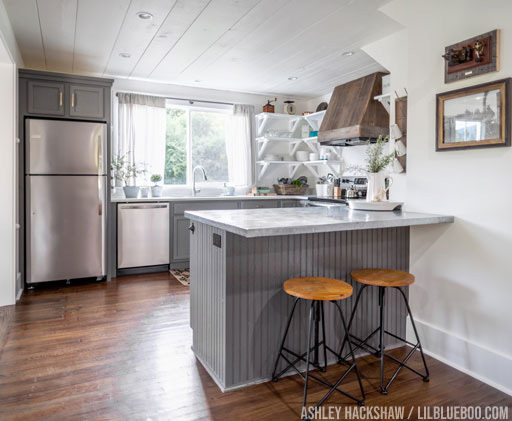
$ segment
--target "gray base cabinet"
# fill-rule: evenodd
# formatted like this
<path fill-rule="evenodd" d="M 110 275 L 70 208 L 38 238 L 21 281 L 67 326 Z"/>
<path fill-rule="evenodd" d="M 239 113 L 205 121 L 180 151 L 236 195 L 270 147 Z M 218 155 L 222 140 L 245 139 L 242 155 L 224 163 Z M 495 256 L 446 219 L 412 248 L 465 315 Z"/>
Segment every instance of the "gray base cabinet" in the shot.
<path fill-rule="evenodd" d="M 173 232 L 174 232 L 173 239 L 173 248 L 172 259 L 174 262 L 188 260 L 190 256 L 190 246 L 189 233 L 190 221 L 182 215 L 178 215 L 174 217 Z"/>

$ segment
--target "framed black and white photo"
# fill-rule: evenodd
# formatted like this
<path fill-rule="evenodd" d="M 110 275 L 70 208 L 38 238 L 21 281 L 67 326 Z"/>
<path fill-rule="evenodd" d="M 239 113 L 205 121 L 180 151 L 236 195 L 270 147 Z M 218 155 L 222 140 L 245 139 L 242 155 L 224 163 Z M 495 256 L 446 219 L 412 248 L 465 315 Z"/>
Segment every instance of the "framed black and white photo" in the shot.
<path fill-rule="evenodd" d="M 510 78 L 505 79 L 452 91 L 437 94 L 436 116 L 437 122 L 436 150 L 440 151 L 482 147 L 489 147 L 510 146 Z"/>

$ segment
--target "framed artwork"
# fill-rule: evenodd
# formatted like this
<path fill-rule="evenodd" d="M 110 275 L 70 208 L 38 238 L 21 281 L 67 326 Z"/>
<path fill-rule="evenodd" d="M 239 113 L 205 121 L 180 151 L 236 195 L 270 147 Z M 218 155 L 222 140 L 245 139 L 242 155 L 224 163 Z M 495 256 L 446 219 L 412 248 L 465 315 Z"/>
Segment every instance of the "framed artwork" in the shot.
<path fill-rule="evenodd" d="M 442 93 L 436 94 L 436 128 L 437 132 L 436 141 L 436 151 L 441 151 L 485 147 L 510 146 L 510 124 L 511 78 L 505 79 Z"/>
<path fill-rule="evenodd" d="M 445 83 L 448 83 L 492 72 L 499 71 L 500 45 L 500 30 L 494 30 L 460 42 L 446 47 L 443 57 L 445 60 Z"/>

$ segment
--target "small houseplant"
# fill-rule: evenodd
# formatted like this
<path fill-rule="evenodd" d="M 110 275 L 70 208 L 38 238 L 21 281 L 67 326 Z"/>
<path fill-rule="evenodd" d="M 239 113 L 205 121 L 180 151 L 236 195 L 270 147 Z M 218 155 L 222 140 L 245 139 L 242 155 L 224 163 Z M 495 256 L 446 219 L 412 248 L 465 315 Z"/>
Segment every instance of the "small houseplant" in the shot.
<path fill-rule="evenodd" d="M 159 174 L 153 174 L 150 179 L 150 181 L 154 184 L 151 188 L 151 193 L 152 197 L 161 197 L 163 188 L 159 184 L 162 180 L 162 176 Z"/>
<path fill-rule="evenodd" d="M 117 155 L 112 157 L 111 167 L 112 175 L 114 179 L 115 187 L 122 187 L 124 179 L 124 174 L 126 162 L 126 155 Z"/>
<path fill-rule="evenodd" d="M 377 201 L 382 201 L 386 199 L 386 193 L 391 185 L 392 181 L 391 177 L 385 175 L 384 170 L 392 161 L 394 157 L 394 152 L 387 154 L 384 149 L 388 141 L 388 137 L 379 136 L 375 144 L 369 144 L 366 154 L 366 165 L 364 168 L 368 181 L 366 200 L 370 202 Z M 390 181 L 386 187 L 386 177 Z"/>
<path fill-rule="evenodd" d="M 126 163 L 123 174 L 125 185 L 123 188 L 126 198 L 137 198 L 139 193 L 139 188 L 136 184 L 136 179 L 138 175 L 144 173 L 144 170 L 140 169 L 136 163 Z M 134 184 L 130 185 L 132 179 Z"/>

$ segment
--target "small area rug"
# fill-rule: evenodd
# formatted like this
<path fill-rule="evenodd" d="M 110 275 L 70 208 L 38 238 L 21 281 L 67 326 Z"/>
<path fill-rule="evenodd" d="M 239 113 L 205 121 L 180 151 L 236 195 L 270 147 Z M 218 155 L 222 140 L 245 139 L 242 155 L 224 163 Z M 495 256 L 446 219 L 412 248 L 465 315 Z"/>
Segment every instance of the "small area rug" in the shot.
<path fill-rule="evenodd" d="M 181 284 L 186 286 L 190 286 L 190 270 L 188 269 L 181 270 L 175 269 L 171 269 L 170 272 Z"/>

